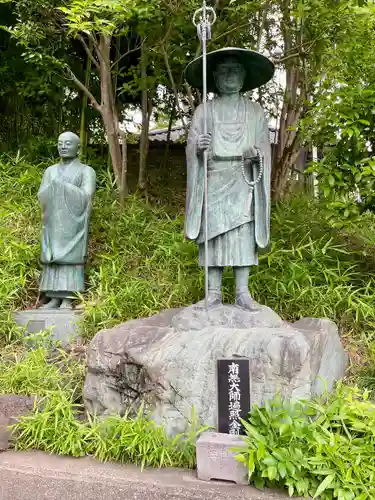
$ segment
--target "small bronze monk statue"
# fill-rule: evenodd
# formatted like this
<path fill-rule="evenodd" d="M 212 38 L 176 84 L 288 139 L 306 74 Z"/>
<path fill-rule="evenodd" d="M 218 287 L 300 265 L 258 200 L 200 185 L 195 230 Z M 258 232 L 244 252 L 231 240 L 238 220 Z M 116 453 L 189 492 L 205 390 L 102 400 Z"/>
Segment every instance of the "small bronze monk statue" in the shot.
<path fill-rule="evenodd" d="M 41 204 L 43 220 L 41 248 L 41 261 L 43 265 L 43 271 L 39 290 L 50 300 L 42 307 L 50 309 L 71 309 L 73 300 L 78 292 L 84 291 L 84 266 L 87 258 L 88 242 L 88 230 L 93 196 L 95 191 L 96 183 L 96 175 L 94 170 L 89 166 L 82 164 L 77 157 L 81 140 L 75 133 L 65 132 L 58 137 L 58 150 L 61 158 L 61 162 L 50 167 L 45 171 L 38 195 Z"/>

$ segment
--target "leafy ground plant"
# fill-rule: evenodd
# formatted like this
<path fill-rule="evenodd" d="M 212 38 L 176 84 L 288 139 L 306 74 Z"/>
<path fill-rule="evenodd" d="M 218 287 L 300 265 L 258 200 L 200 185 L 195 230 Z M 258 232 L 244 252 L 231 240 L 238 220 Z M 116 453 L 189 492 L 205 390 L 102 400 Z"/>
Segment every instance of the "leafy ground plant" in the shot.
<path fill-rule="evenodd" d="M 197 438 L 207 427 L 200 426 L 195 411 L 192 412 L 189 430 L 185 433 L 169 439 L 162 428 L 147 418 L 147 413 L 142 406 L 137 413 L 129 412 L 123 417 L 92 418 L 86 414 L 81 403 L 85 368 L 82 360 L 76 359 L 61 350 L 56 350 L 52 356 L 44 346 L 31 350 L 12 345 L 2 351 L 0 362 L 0 394 L 17 394 L 37 396 L 33 413 L 21 418 L 14 428 L 16 440 L 16 450 L 37 449 L 51 453 L 73 456 L 91 455 L 102 461 L 113 461 L 136 464 L 141 466 L 164 467 L 168 466 L 194 468 L 196 461 L 195 445 Z"/>
<path fill-rule="evenodd" d="M 29 350 L 19 346 L 12 345 L 1 351 L 0 362 L 0 394 L 15 394 L 31 396 L 42 396 L 55 390 L 70 390 L 79 397 L 76 393 L 78 387 L 79 394 L 82 389 L 85 370 L 84 364 L 79 359 L 74 359 L 64 351 L 59 349 L 52 354 L 48 352 L 46 348 L 40 347 L 33 350 Z"/>
<path fill-rule="evenodd" d="M 247 466 L 249 474 L 249 480 L 258 486 L 285 487 L 291 495 L 311 496 L 323 500 L 369 500 L 375 498 L 375 404 L 368 399 L 368 392 L 361 392 L 358 388 L 339 385 L 334 393 L 309 402 L 305 401 L 293 403 L 282 402 L 278 398 L 261 408 L 254 406 L 249 416 L 249 421 L 244 423 L 246 429 L 245 448 L 237 454 L 237 459 Z"/>
<path fill-rule="evenodd" d="M 203 273 L 197 264 L 197 250 L 194 244 L 185 241 L 183 234 L 183 200 L 184 186 L 180 178 L 174 189 L 180 201 L 161 206 L 146 203 L 135 197 L 129 198 L 124 209 L 115 201 L 105 172 L 98 167 L 98 185 L 90 227 L 89 262 L 87 268 L 87 292 L 84 297 L 85 314 L 84 335 L 88 340 L 100 329 L 137 317 L 152 315 L 165 308 L 187 305 L 202 299 L 203 289 Z M 296 196 L 273 207 L 270 251 L 260 256 L 260 266 L 251 270 L 250 287 L 257 300 L 273 308 L 286 319 L 291 320 L 304 316 L 327 317 L 339 323 L 343 329 L 357 331 L 373 330 L 375 291 L 375 253 L 374 249 L 375 237 L 375 217 L 364 214 L 360 223 L 344 230 L 329 228 L 325 220 L 325 207 L 315 200 Z M 0 195 L 3 201 L 0 213 L 0 334 L 6 342 L 18 337 L 10 321 L 11 312 L 18 308 L 34 307 L 38 299 L 39 264 L 38 259 L 40 216 L 36 195 L 45 165 L 26 164 L 21 158 L 0 162 Z M 233 300 L 233 275 L 227 270 L 224 279 L 225 300 Z"/>
<path fill-rule="evenodd" d="M 167 437 L 162 427 L 149 420 L 141 407 L 136 415 L 115 416 L 102 419 L 84 418 L 82 407 L 74 403 L 68 392 L 59 389 L 48 394 L 36 405 L 33 413 L 22 418 L 13 428 L 16 438 L 16 450 L 37 449 L 62 455 L 77 456 L 91 455 L 102 461 L 113 461 L 139 465 L 142 469 L 146 466 L 155 467 L 175 467 L 194 468 L 196 464 L 196 453 L 195 449 L 197 437 L 208 428 L 199 426 L 194 415 L 189 431 L 174 438 Z"/>

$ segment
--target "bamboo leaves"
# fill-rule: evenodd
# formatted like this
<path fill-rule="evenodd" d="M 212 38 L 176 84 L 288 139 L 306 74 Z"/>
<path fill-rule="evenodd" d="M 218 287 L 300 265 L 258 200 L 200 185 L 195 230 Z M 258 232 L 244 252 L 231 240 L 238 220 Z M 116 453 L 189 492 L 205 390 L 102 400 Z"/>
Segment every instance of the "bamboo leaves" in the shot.
<path fill-rule="evenodd" d="M 270 404 L 263 408 L 252 407 L 249 417 L 249 423 L 245 422 L 246 436 L 244 438 L 245 450 L 237 450 L 237 459 L 248 467 L 250 481 L 262 486 L 284 486 L 291 495 L 311 496 L 323 500 L 352 500 L 356 499 L 371 500 L 375 494 L 375 456 L 373 451 L 375 444 L 375 404 L 369 401 L 368 394 L 356 388 L 339 385 L 332 395 L 325 395 L 314 401 L 303 401 L 292 403 L 284 402 L 277 398 Z M 284 426 L 287 419 L 288 427 Z"/>

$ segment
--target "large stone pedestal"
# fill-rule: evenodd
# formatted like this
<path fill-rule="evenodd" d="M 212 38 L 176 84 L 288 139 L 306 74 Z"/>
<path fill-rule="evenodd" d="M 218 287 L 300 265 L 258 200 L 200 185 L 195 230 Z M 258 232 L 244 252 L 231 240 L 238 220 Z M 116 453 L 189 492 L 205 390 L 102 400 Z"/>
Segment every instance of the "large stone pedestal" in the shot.
<path fill-rule="evenodd" d="M 19 325 L 25 327 L 28 334 L 35 334 L 47 329 L 51 328 L 51 338 L 56 341 L 58 341 L 65 345 L 78 338 L 78 330 L 82 312 L 80 311 L 65 309 L 48 309 L 41 308 L 37 309 L 20 311 L 14 314 L 14 321 Z"/>
<path fill-rule="evenodd" d="M 130 406 L 137 408 L 143 400 L 153 409 L 152 416 L 156 422 L 163 423 L 169 435 L 186 430 L 193 406 L 201 422 L 217 428 L 217 397 L 216 362 L 218 358 L 249 357 L 251 375 L 250 394 L 251 404 L 261 404 L 279 393 L 286 398 L 309 398 L 323 390 L 325 380 L 329 390 L 336 380 L 343 377 L 347 363 L 347 357 L 341 345 L 336 325 L 329 320 L 317 319 L 303 319 L 293 324 L 286 323 L 271 309 L 264 307 L 254 313 L 234 306 L 220 306 L 207 313 L 197 306 L 165 311 L 153 317 L 131 321 L 100 332 L 93 339 L 88 350 L 88 370 L 84 390 L 84 397 L 87 408 L 91 413 L 101 414 L 122 413 Z"/>

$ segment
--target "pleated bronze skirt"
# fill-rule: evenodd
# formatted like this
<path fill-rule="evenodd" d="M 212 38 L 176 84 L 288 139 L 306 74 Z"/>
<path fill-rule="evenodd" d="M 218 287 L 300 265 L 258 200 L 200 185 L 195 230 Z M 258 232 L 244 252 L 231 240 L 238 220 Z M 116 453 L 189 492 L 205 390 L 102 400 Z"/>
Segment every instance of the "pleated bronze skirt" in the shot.
<path fill-rule="evenodd" d="M 208 241 L 208 265 L 211 267 L 222 267 L 231 266 L 235 267 L 248 266 L 253 266 L 258 264 L 258 255 L 255 240 L 255 226 L 253 221 L 235 228 Z M 199 244 L 199 265 L 204 267 L 204 244 Z"/>
<path fill-rule="evenodd" d="M 71 294 L 84 291 L 84 265 L 60 265 L 53 264 L 49 265 L 44 265 L 40 286 L 40 291 L 44 292 L 49 296 L 69 296 L 66 294 Z"/>

